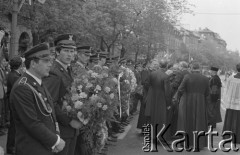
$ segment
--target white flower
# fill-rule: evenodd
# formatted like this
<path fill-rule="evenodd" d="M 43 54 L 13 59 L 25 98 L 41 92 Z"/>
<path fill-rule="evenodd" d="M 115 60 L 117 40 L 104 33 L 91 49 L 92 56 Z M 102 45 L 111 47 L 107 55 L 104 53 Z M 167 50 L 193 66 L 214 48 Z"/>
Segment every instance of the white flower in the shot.
<path fill-rule="evenodd" d="M 111 100 L 112 99 L 114 98 L 114 94 L 112 92 L 110 95 Z"/>
<path fill-rule="evenodd" d="M 86 73 L 91 74 L 94 72 L 91 70 L 90 70 Z"/>
<path fill-rule="evenodd" d="M 84 83 L 88 83 L 88 79 L 86 77 L 83 81 Z"/>
<path fill-rule="evenodd" d="M 87 83 L 87 86 L 85 87 L 90 88 L 94 85 L 91 83 Z"/>
<path fill-rule="evenodd" d="M 93 72 L 92 74 L 91 72 L 91 77 L 95 78 L 99 76 L 98 73 Z"/>
<path fill-rule="evenodd" d="M 97 85 L 95 89 L 97 91 L 101 91 L 101 86 Z"/>
<path fill-rule="evenodd" d="M 68 104 L 66 100 L 63 101 L 63 106 L 66 107 L 68 106 Z"/>
<path fill-rule="evenodd" d="M 99 98 L 97 95 L 93 95 L 90 97 L 90 101 L 94 102 L 95 101 Z"/>
<path fill-rule="evenodd" d="M 71 106 L 67 106 L 66 108 L 67 112 L 70 112 L 72 110 Z"/>
<path fill-rule="evenodd" d="M 91 119 L 88 118 L 89 119 L 84 119 L 84 121 L 82 122 L 85 126 L 89 121 Z"/>
<path fill-rule="evenodd" d="M 127 80 L 125 80 L 123 81 L 127 84 L 129 84 L 131 83 Z"/>
<path fill-rule="evenodd" d="M 81 85 L 80 85 L 76 88 L 81 91 L 82 91 L 83 86 Z"/>
<path fill-rule="evenodd" d="M 102 103 L 98 102 L 97 105 L 97 107 L 101 108 L 102 107 Z"/>
<path fill-rule="evenodd" d="M 103 66 L 103 69 L 110 69 L 106 66 Z"/>
<path fill-rule="evenodd" d="M 85 92 L 81 92 L 79 96 L 81 97 L 79 98 L 87 98 L 87 94 Z"/>
<path fill-rule="evenodd" d="M 118 83 L 118 82 L 117 78 L 113 78 L 112 81 L 116 83 Z"/>
<path fill-rule="evenodd" d="M 112 90 L 108 87 L 104 87 L 106 88 L 104 89 L 106 93 L 108 93 Z"/>
<path fill-rule="evenodd" d="M 83 115 L 81 111 L 80 110 L 77 114 L 77 118 L 82 122 L 84 121 L 84 119 L 82 115 Z"/>
<path fill-rule="evenodd" d="M 77 94 L 73 94 L 71 98 L 73 102 L 74 101 L 77 101 L 79 99 L 79 95 Z"/>
<path fill-rule="evenodd" d="M 74 108 L 77 109 L 81 109 L 81 108 L 83 104 L 81 101 L 78 101 L 74 103 Z"/>
<path fill-rule="evenodd" d="M 105 110 L 103 111 L 107 110 L 108 106 L 106 105 L 105 104 L 102 108 L 102 110 Z"/>
<path fill-rule="evenodd" d="M 76 88 L 75 87 L 71 87 L 71 91 L 74 92 L 76 92 Z"/>
<path fill-rule="evenodd" d="M 102 75 L 104 78 L 108 77 L 108 74 L 107 73 L 103 73 Z"/>

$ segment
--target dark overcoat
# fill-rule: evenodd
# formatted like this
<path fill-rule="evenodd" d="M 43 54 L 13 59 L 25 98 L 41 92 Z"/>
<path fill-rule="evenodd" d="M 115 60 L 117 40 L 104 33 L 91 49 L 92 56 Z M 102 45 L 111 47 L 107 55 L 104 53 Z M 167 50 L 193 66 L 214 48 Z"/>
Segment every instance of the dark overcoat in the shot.
<path fill-rule="evenodd" d="M 143 70 L 140 75 L 141 75 L 141 85 L 143 86 L 142 99 L 141 105 L 140 108 L 139 116 L 137 126 L 138 129 L 142 129 L 142 127 L 145 123 L 146 124 L 145 110 L 146 106 L 146 98 L 149 86 L 149 79 L 150 71 L 148 70 Z"/>
<path fill-rule="evenodd" d="M 193 131 L 202 131 L 207 132 L 208 128 L 207 120 L 208 122 L 207 113 L 207 108 L 209 101 L 209 82 L 208 78 L 202 75 L 198 72 L 193 72 L 193 73 L 186 75 L 185 76 L 181 84 L 178 89 L 178 93 L 179 97 L 181 96 L 179 105 L 178 116 L 178 131 L 184 131 L 188 134 L 189 138 L 189 145 L 193 147 Z M 207 145 L 207 141 L 205 137 L 201 137 L 200 140 L 199 144 L 200 148 L 206 147 Z"/>
<path fill-rule="evenodd" d="M 16 155 L 53 155 L 51 146 L 54 146 L 57 141 L 56 121 L 55 114 L 53 106 L 52 98 L 48 92 L 44 87 L 39 85 L 35 79 L 26 73 L 25 72 L 21 78 L 15 83 L 11 93 L 10 98 L 11 108 L 13 112 L 13 116 L 16 129 L 16 135 L 15 140 L 16 146 Z M 40 99 L 34 97 L 34 94 L 30 87 L 24 83 L 27 83 L 37 90 L 37 92 L 41 94 L 46 106 L 52 108 L 52 112 L 50 115 L 45 109 L 41 103 Z"/>
<path fill-rule="evenodd" d="M 66 113 L 62 111 L 63 101 L 62 103 L 62 98 L 66 95 L 68 87 L 71 87 L 71 85 L 73 81 L 73 79 L 69 74 L 62 66 L 61 64 L 56 61 L 54 61 L 52 65 L 51 69 L 49 73 L 49 76 L 43 79 L 43 81 L 50 93 L 53 99 L 54 107 L 55 105 L 56 117 L 59 124 L 60 132 L 62 138 L 72 138 L 76 136 L 77 132 L 77 130 L 71 127 L 69 124 L 72 119 Z"/>
<path fill-rule="evenodd" d="M 167 117 L 168 109 L 167 109 L 170 105 L 170 88 L 168 76 L 163 70 L 164 69 L 159 69 L 159 70 L 152 72 L 149 77 L 149 88 L 147 96 L 146 103 L 145 116 L 150 117 L 150 123 L 154 126 L 158 124 L 158 125 L 157 131 L 161 131 L 160 130 L 163 126 L 163 124 L 168 124 L 167 120 L 169 119 Z"/>
<path fill-rule="evenodd" d="M 12 72 L 9 72 L 7 79 L 7 94 L 6 94 L 8 98 L 10 97 L 10 93 L 12 88 L 14 84 L 19 78 L 21 75 L 21 74 L 14 70 L 10 71 Z"/>
<path fill-rule="evenodd" d="M 218 75 L 215 75 L 211 77 L 210 82 L 210 90 L 215 86 L 216 86 L 218 90 L 219 90 L 217 94 L 211 94 L 210 92 L 210 103 L 208 107 L 209 113 L 209 121 L 208 121 L 210 125 L 214 125 L 214 123 L 217 123 L 222 122 L 221 114 L 220 110 L 221 106 L 221 89 L 222 85 L 221 80 Z"/>

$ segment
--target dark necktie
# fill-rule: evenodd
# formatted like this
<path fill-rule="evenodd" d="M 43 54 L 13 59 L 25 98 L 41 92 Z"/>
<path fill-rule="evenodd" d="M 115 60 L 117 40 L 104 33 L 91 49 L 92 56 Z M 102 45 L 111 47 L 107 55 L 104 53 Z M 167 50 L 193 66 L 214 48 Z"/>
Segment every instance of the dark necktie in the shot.
<path fill-rule="evenodd" d="M 72 70 L 70 66 L 68 66 L 67 69 L 68 74 L 71 78 L 72 77 L 71 73 L 71 69 Z"/>

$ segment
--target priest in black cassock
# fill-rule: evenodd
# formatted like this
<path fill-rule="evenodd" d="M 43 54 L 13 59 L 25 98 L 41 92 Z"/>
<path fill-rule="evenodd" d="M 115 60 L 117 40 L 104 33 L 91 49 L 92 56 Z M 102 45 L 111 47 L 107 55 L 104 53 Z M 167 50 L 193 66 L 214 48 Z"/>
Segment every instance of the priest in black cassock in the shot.
<path fill-rule="evenodd" d="M 222 85 L 221 80 L 217 74 L 217 73 L 219 69 L 216 67 L 211 67 L 211 73 L 212 75 L 210 81 L 210 100 L 208 108 L 209 112 L 209 116 L 208 114 L 209 120 L 209 125 L 212 125 L 213 128 L 216 128 L 216 123 L 218 123 L 222 122 L 221 114 L 220 110 L 221 106 L 221 89 Z"/>
<path fill-rule="evenodd" d="M 194 146 L 194 141 L 193 132 L 196 131 L 202 131 L 207 132 L 208 130 L 208 126 L 207 121 L 208 123 L 207 112 L 207 108 L 209 100 L 209 82 L 208 78 L 201 74 L 200 71 L 200 66 L 198 63 L 194 62 L 191 67 L 191 73 L 185 76 L 181 84 L 178 89 L 178 95 L 180 99 L 178 114 L 178 131 L 184 131 L 187 135 L 188 133 L 189 139 L 188 137 L 189 142 L 186 146 L 187 148 L 191 147 L 192 149 Z M 197 151 L 197 148 L 201 149 L 207 146 L 207 140 L 205 136 L 201 136 L 199 139 L 199 145 L 196 149 Z"/>
<path fill-rule="evenodd" d="M 154 129 L 157 124 L 158 126 L 155 132 L 159 132 L 162 128 L 164 124 L 168 124 L 167 119 L 168 108 L 170 105 L 170 87 L 168 75 L 165 73 L 167 65 L 167 61 L 163 60 L 161 60 L 159 64 L 161 68 L 149 74 L 149 88 L 147 96 L 146 103 L 145 116 L 149 118 L 149 122 L 153 125 Z M 163 143 L 167 143 L 160 137 L 159 138 Z M 168 139 L 170 137 L 164 137 L 164 139 Z M 156 139 L 155 137 L 155 141 L 156 143 Z M 156 135 L 153 136 L 156 137 Z"/>

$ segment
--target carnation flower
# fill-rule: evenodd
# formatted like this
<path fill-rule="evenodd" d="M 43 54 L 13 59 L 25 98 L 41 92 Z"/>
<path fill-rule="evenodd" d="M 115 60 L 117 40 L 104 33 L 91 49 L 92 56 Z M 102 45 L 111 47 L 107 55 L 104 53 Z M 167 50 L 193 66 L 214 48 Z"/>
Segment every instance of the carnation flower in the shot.
<path fill-rule="evenodd" d="M 94 71 L 90 70 L 86 72 L 89 74 L 92 74 L 93 72 Z"/>
<path fill-rule="evenodd" d="M 106 88 L 104 89 L 106 93 L 108 93 L 112 90 L 108 87 L 104 87 Z"/>
<path fill-rule="evenodd" d="M 88 79 L 86 78 L 84 78 L 83 81 L 84 83 L 88 83 Z"/>
<path fill-rule="evenodd" d="M 107 73 L 103 73 L 102 75 L 104 78 L 108 77 L 108 74 Z"/>
<path fill-rule="evenodd" d="M 98 100 L 99 97 L 96 95 L 92 95 L 90 98 L 91 101 L 93 102 L 97 100 Z"/>
<path fill-rule="evenodd" d="M 88 118 L 89 119 L 84 119 L 84 121 L 82 122 L 85 126 L 89 121 L 91 119 Z"/>
<path fill-rule="evenodd" d="M 76 92 L 76 88 L 74 86 L 72 87 L 71 88 L 71 92 Z"/>
<path fill-rule="evenodd" d="M 116 83 L 118 83 L 118 80 L 115 78 L 113 78 L 112 81 Z"/>
<path fill-rule="evenodd" d="M 77 114 L 77 118 L 82 122 L 84 121 L 83 115 L 81 111 L 80 110 Z"/>
<path fill-rule="evenodd" d="M 83 104 L 81 101 L 78 101 L 74 103 L 74 108 L 77 109 L 81 109 L 81 108 Z"/>
<path fill-rule="evenodd" d="M 114 94 L 112 92 L 110 95 L 111 100 L 112 99 L 114 98 Z"/>
<path fill-rule="evenodd" d="M 102 103 L 98 102 L 97 105 L 97 107 L 101 108 L 102 107 Z"/>
<path fill-rule="evenodd" d="M 66 107 L 68 106 L 68 104 L 66 100 L 63 101 L 63 106 Z"/>
<path fill-rule="evenodd" d="M 88 83 L 87 84 L 86 88 L 91 88 L 93 85 L 94 84 Z"/>
<path fill-rule="evenodd" d="M 91 72 L 91 77 L 95 78 L 98 77 L 98 73 L 93 72 L 92 74 Z"/>
<path fill-rule="evenodd" d="M 70 112 L 72 110 L 71 106 L 67 106 L 66 108 L 67 112 Z"/>
<path fill-rule="evenodd" d="M 84 86 L 80 85 L 76 88 L 81 91 L 83 87 Z"/>
<path fill-rule="evenodd" d="M 103 66 L 103 69 L 110 69 L 106 66 Z"/>
<path fill-rule="evenodd" d="M 105 110 L 103 111 L 107 110 L 108 106 L 106 105 L 105 104 L 102 108 L 102 110 Z"/>
<path fill-rule="evenodd" d="M 81 97 L 79 98 L 87 98 L 87 94 L 85 92 L 81 92 L 79 96 Z"/>
<path fill-rule="evenodd" d="M 101 86 L 97 85 L 95 89 L 97 91 L 101 91 Z"/>
<path fill-rule="evenodd" d="M 77 94 L 73 94 L 71 98 L 73 102 L 74 101 L 77 101 L 79 99 L 79 95 Z"/>
<path fill-rule="evenodd" d="M 124 80 L 125 83 L 130 84 L 130 82 L 128 80 Z"/>

